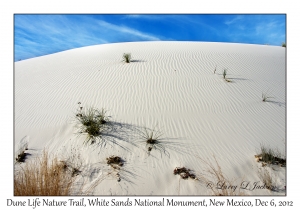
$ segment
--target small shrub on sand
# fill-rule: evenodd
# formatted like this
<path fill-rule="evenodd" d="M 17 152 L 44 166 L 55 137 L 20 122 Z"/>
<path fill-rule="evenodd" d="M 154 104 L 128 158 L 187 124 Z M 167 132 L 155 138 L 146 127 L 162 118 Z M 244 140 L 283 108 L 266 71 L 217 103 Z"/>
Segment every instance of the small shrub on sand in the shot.
<path fill-rule="evenodd" d="M 107 163 L 107 164 L 111 166 L 111 167 L 118 172 L 116 174 L 117 180 L 119 182 L 121 181 L 120 172 L 120 166 L 121 168 L 124 164 L 124 161 L 118 156 L 111 156 L 107 158 L 106 157 Z"/>
<path fill-rule="evenodd" d="M 25 152 L 25 150 L 23 151 L 21 151 L 17 156 L 15 160 L 17 160 L 15 161 L 20 163 L 21 162 L 25 162 L 26 157 L 28 153 Z"/>
<path fill-rule="evenodd" d="M 17 154 L 15 158 L 16 162 L 21 163 L 21 162 L 25 162 L 27 154 L 28 155 L 30 154 L 25 152 L 27 149 L 28 151 L 28 138 L 26 135 L 20 142 L 18 146 L 18 151 L 16 152 Z"/>
<path fill-rule="evenodd" d="M 286 165 L 286 159 L 282 157 L 281 153 L 278 150 L 276 151 L 270 148 L 268 148 L 263 145 L 261 145 L 259 154 L 257 155 L 255 155 L 257 162 L 262 162 L 264 167 L 266 164 L 270 164 L 279 165 L 283 167 L 287 166 Z"/>
<path fill-rule="evenodd" d="M 173 172 L 174 175 L 178 175 L 178 174 L 180 175 L 182 179 L 188 179 L 190 177 L 192 179 L 196 179 L 196 177 L 191 171 L 191 170 L 184 167 L 176 167 Z"/>
<path fill-rule="evenodd" d="M 124 53 L 123 56 L 123 61 L 126 63 L 130 63 L 131 61 L 131 54 L 129 53 Z"/>
<path fill-rule="evenodd" d="M 101 132 L 105 129 L 105 125 L 106 125 L 108 121 L 108 117 L 106 115 L 106 111 L 103 109 L 100 110 L 96 108 L 92 108 L 84 109 L 83 111 L 83 107 L 80 106 L 79 111 L 76 115 L 77 122 L 79 122 L 79 134 L 85 134 L 87 135 L 87 139 L 85 142 L 86 144 L 90 142 L 91 144 L 95 143 L 96 139 L 100 138 Z"/>
<path fill-rule="evenodd" d="M 107 164 L 111 165 L 115 164 L 119 166 L 123 166 L 123 160 L 118 156 L 111 156 L 108 158 L 106 158 L 107 162 Z"/>
<path fill-rule="evenodd" d="M 282 47 L 286 47 L 286 43 L 284 41 L 282 44 Z"/>
<path fill-rule="evenodd" d="M 19 170 L 15 172 L 14 181 L 14 196 L 53 196 L 72 195 L 72 186 L 75 180 L 73 178 L 70 173 L 66 172 L 62 163 L 55 158 L 50 162 L 47 152 L 44 152 L 42 158 L 36 160 L 27 164 Z"/>

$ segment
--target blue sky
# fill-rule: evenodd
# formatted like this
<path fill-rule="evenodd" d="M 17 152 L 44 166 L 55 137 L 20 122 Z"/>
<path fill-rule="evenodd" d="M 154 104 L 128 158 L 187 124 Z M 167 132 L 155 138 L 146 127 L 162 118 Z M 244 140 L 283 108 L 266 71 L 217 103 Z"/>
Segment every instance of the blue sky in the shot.
<path fill-rule="evenodd" d="M 202 15 L 190 14 L 184 15 L 180 14 L 164 15 L 153 14 L 109 15 L 93 15 L 89 14 L 83 15 L 59 15 L 55 14 L 45 15 L 30 15 L 14 14 L 14 51 L 15 55 L 14 60 L 16 61 L 54 53 L 70 49 L 86 46 L 109 43 L 140 41 L 194 41 L 217 42 L 247 43 L 250 44 L 267 44 L 280 46 L 282 42 L 286 42 L 286 15 L 230 15 L 226 14 L 222 15 Z"/>

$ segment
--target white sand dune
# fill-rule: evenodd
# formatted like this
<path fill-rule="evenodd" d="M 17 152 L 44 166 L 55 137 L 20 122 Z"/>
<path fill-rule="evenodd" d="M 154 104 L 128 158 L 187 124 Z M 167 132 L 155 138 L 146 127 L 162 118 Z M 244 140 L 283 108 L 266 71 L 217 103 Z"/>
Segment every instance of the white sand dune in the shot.
<path fill-rule="evenodd" d="M 92 194 L 99 195 L 211 195 L 211 191 L 205 187 L 207 183 L 190 179 L 184 180 L 172 174 L 175 167 L 184 166 L 192 170 L 199 176 L 205 174 L 206 165 L 200 159 L 213 160 L 213 154 L 228 178 L 234 180 L 234 184 L 240 186 L 242 181 L 256 182 L 261 180 L 258 174 L 262 163 L 257 163 L 254 158 L 263 144 L 285 155 L 286 109 L 286 74 L 286 55 L 284 47 L 221 43 L 189 42 L 133 42 L 99 45 L 80 48 L 17 62 L 15 64 L 15 151 L 19 149 L 22 139 L 28 139 L 29 156 L 28 161 L 41 153 L 44 148 L 62 158 L 70 157 L 75 148 L 81 157 L 82 176 L 88 186 L 95 182 L 99 182 Z M 110 117 L 112 128 L 103 134 L 103 139 L 109 142 L 115 142 L 102 147 L 96 144 L 84 146 L 85 135 L 77 136 L 76 131 L 75 115 L 79 101 L 84 108 L 92 107 L 105 108 Z M 145 142 L 140 135 L 145 127 L 151 129 L 155 128 L 161 131 L 166 153 L 153 149 L 148 156 Z M 240 190 L 246 195 L 283 195 L 285 183 L 285 168 L 278 167 L 270 171 L 280 192 L 274 192 L 266 189 Z M 121 182 L 117 181 L 114 173 L 104 160 L 111 155 L 118 155 L 124 159 L 125 163 L 120 172 Z M 122 62 L 122 53 L 131 53 L 133 61 L 129 64 Z M 262 102 L 262 92 L 271 97 L 268 102 Z M 226 67 L 227 77 L 231 82 L 224 81 L 222 74 Z"/>

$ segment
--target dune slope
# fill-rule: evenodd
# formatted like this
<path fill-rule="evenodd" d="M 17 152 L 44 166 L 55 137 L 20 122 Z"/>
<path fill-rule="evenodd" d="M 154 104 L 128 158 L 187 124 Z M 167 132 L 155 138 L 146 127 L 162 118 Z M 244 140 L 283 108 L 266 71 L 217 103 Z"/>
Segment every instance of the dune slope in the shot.
<path fill-rule="evenodd" d="M 72 160 L 80 162 L 81 172 L 80 176 L 87 186 L 98 183 L 92 193 L 96 195 L 211 195 L 212 191 L 207 188 L 207 181 L 203 176 L 211 180 L 206 170 L 208 166 L 201 160 L 208 160 L 215 164 L 214 156 L 229 180 L 233 180 L 232 184 L 240 187 L 243 181 L 252 184 L 261 180 L 260 171 L 266 169 L 255 161 L 254 155 L 259 153 L 261 144 L 285 154 L 286 110 L 286 72 L 285 48 L 281 47 L 239 44 L 195 42 L 133 42 L 99 45 L 80 48 L 17 62 L 15 64 L 15 148 L 16 154 L 24 142 L 28 140 L 28 151 L 30 155 L 24 164 L 40 154 L 44 148 L 63 159 L 67 159 L 77 153 L 80 157 Z M 86 135 L 78 135 L 75 116 L 78 112 L 79 102 L 83 109 L 91 107 L 104 108 L 109 118 L 108 129 L 101 134 L 105 145 L 83 145 Z M 285 168 L 278 167 L 270 172 L 279 190 L 275 192 L 266 189 L 240 190 L 245 195 L 283 195 L 285 183 Z M 148 152 L 148 146 L 144 137 L 145 129 L 159 129 L 161 146 Z M 176 166 L 192 169 L 198 180 L 184 180 L 172 173 Z M 106 164 L 106 158 L 112 155 L 121 156 L 125 163 L 119 171 Z M 132 63 L 123 63 L 122 58 L 123 53 L 132 53 Z M 223 69 L 227 69 L 226 77 L 230 82 L 223 80 Z M 262 102 L 262 93 L 269 97 L 266 102 Z M 121 180 L 117 180 L 118 172 Z"/>

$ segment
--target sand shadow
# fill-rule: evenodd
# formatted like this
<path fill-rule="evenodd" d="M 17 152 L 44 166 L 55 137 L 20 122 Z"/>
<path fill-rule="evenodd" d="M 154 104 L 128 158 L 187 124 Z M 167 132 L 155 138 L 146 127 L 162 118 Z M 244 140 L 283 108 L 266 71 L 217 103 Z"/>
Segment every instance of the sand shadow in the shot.
<path fill-rule="evenodd" d="M 132 59 L 134 60 L 129 61 L 133 63 L 138 62 L 147 62 L 144 60 Z"/>
<path fill-rule="evenodd" d="M 103 148 L 107 146 L 111 146 L 112 147 L 117 146 L 122 149 L 126 150 L 127 152 L 131 152 L 131 147 L 137 147 L 137 146 L 133 140 L 132 142 L 136 128 L 137 127 L 129 124 L 112 121 L 109 121 L 105 123 L 101 129 L 100 135 L 96 136 L 95 137 L 91 139 L 87 139 L 85 142 L 86 145 L 94 147 L 94 149 L 101 148 Z M 79 133 L 78 136 L 79 136 L 83 133 Z"/>
<path fill-rule="evenodd" d="M 248 80 L 250 79 L 235 77 L 230 77 L 231 74 L 227 74 L 226 77 L 225 81 L 228 80 L 227 82 L 232 83 L 234 83 L 236 81 L 243 81 Z M 224 80 L 223 75 L 223 74 L 217 73 L 217 75 L 222 76 L 222 77 Z M 237 76 L 239 76 L 238 74 Z"/>
<path fill-rule="evenodd" d="M 93 164 L 89 166 L 89 169 L 86 168 L 82 171 L 85 171 L 80 175 L 84 178 L 86 178 L 91 182 L 95 183 L 100 184 L 100 182 L 107 180 L 113 180 L 122 188 L 125 186 L 129 185 L 134 188 L 139 186 L 136 182 L 138 180 L 142 177 L 139 172 L 141 169 L 139 166 L 131 164 L 123 159 L 122 161 L 123 164 L 121 166 L 116 164 L 108 164 L 106 159 L 104 162 L 104 160 Z"/>
<path fill-rule="evenodd" d="M 250 79 L 240 78 L 228 77 L 229 80 L 241 80 L 241 81 L 245 80 L 249 80 Z"/>
<path fill-rule="evenodd" d="M 106 128 L 102 133 L 100 138 L 102 139 L 95 144 L 99 147 L 103 147 L 107 145 L 109 145 L 113 147 L 115 145 L 127 151 L 128 152 L 130 152 L 130 146 L 137 147 L 137 146 L 134 141 L 130 140 L 134 138 L 134 134 L 137 127 L 129 124 L 112 121 L 110 121 L 109 123 L 108 121 Z"/>
<path fill-rule="evenodd" d="M 270 100 L 267 99 L 265 102 L 267 102 L 272 103 L 281 107 L 282 105 L 285 109 L 286 105 L 286 104 L 282 102 Z"/>

